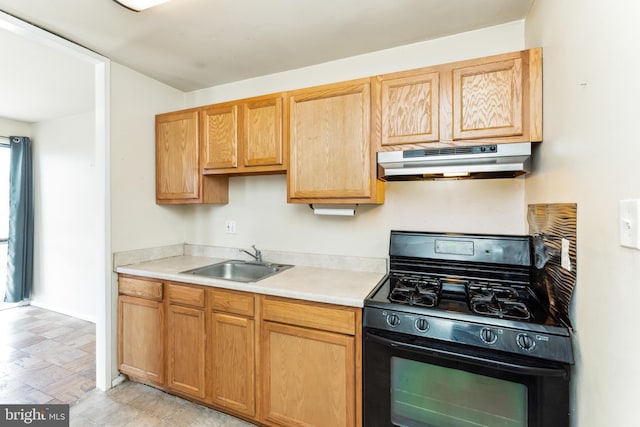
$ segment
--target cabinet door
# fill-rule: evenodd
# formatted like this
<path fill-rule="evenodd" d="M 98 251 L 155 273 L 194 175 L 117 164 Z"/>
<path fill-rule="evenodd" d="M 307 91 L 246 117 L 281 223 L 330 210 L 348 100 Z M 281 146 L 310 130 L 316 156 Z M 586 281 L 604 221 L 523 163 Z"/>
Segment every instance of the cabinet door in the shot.
<path fill-rule="evenodd" d="M 281 425 L 314 426 L 324 426 L 328 427 L 351 426 L 355 425 L 355 380 L 354 337 L 270 322 L 263 322 L 261 366 L 263 385 L 263 415 L 265 420 Z"/>
<path fill-rule="evenodd" d="M 163 352 L 164 346 L 164 325 L 163 306 L 162 302 L 132 297 L 123 295 L 118 298 L 118 363 L 120 371 L 141 381 L 164 385 L 164 356 Z"/>
<path fill-rule="evenodd" d="M 429 72 L 403 77 L 387 79 L 382 79 L 380 83 L 382 135 L 381 146 L 438 141 L 440 137 L 439 132 L 439 87 L 440 83 L 439 72 Z"/>
<path fill-rule="evenodd" d="M 208 352 L 211 366 L 209 370 L 211 397 L 212 403 L 249 416 L 255 416 L 255 368 L 254 345 L 255 340 L 254 327 L 254 320 L 244 317 L 222 313 L 212 312 L 211 317 L 210 348 Z"/>
<path fill-rule="evenodd" d="M 497 62 L 486 63 L 453 69 L 453 140 L 516 136 L 523 134 L 523 93 L 524 89 L 523 70 L 523 62 L 520 57 Z"/>
<path fill-rule="evenodd" d="M 370 133 L 370 79 L 293 92 L 289 94 L 289 138 L 290 160 L 288 178 L 288 190 L 289 202 L 311 203 L 324 201 L 328 203 L 377 203 L 375 183 L 375 156 L 371 148 Z"/>
<path fill-rule="evenodd" d="M 202 110 L 203 131 L 203 158 L 202 167 L 206 169 L 217 169 L 238 168 L 238 106 L 234 104 L 221 104 Z"/>
<path fill-rule="evenodd" d="M 156 198 L 158 203 L 171 203 L 171 201 L 196 201 L 201 198 L 200 187 L 198 127 L 198 111 L 183 112 L 169 113 L 156 116 Z"/>
<path fill-rule="evenodd" d="M 201 310 L 173 305 L 167 305 L 167 323 L 168 371 L 167 386 L 173 390 L 199 398 L 205 398 L 205 347 L 206 343 L 204 310 Z"/>
<path fill-rule="evenodd" d="M 243 166 L 250 168 L 255 168 L 263 166 L 273 166 L 277 169 L 283 169 L 283 148 L 282 125 L 283 109 L 282 94 L 248 101 L 243 104 Z"/>

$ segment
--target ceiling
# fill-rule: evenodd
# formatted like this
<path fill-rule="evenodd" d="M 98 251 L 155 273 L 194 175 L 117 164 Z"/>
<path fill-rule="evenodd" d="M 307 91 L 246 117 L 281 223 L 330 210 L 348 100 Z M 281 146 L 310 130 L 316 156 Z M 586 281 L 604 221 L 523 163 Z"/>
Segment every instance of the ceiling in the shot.
<path fill-rule="evenodd" d="M 94 110 L 94 70 L 92 65 L 76 57 L 5 30 L 0 29 L 0 48 L 2 63 L 0 72 L 0 117 L 26 122 L 38 122 L 87 112 Z"/>
<path fill-rule="evenodd" d="M 82 45 L 114 61 L 180 90 L 187 92 L 230 82 L 302 67 L 523 19 L 535 0 L 237 0 L 176 0 L 139 13 L 123 8 L 111 0 L 0 0 L 0 10 Z M 47 76 L 41 73 L 40 77 L 45 84 Z M 7 42 L 0 40 L 3 49 Z M 0 39 L 7 35 L 0 31 Z M 41 53 L 34 54 L 36 61 Z"/>

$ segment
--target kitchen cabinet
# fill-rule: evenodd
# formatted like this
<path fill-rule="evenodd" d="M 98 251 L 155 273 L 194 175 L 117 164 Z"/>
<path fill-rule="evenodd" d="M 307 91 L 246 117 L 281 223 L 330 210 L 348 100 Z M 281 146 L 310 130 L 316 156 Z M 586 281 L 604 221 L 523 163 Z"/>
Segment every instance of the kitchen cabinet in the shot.
<path fill-rule="evenodd" d="M 119 279 L 118 316 L 118 365 L 121 372 L 140 382 L 158 385 L 164 385 L 164 329 L 163 282 L 134 278 L 120 275 Z"/>
<path fill-rule="evenodd" d="M 287 151 L 283 139 L 283 94 L 279 93 L 203 107 L 200 113 L 202 125 L 203 145 L 203 174 L 234 174 L 273 173 L 286 171 L 285 155 Z"/>
<path fill-rule="evenodd" d="M 541 49 L 530 50 L 481 59 L 455 65 L 452 70 L 453 88 L 453 140 L 511 137 L 518 141 L 541 141 L 541 111 L 536 111 L 536 107 L 541 109 Z"/>
<path fill-rule="evenodd" d="M 290 157 L 288 179 L 288 203 L 367 203 L 374 204 L 383 202 L 384 191 L 382 183 L 376 179 L 375 152 L 371 142 L 371 79 L 361 79 L 347 82 L 300 90 L 288 93 L 287 100 L 289 111 L 287 118 Z"/>
<path fill-rule="evenodd" d="M 167 355 L 167 387 L 171 390 L 201 399 L 205 398 L 205 349 L 206 343 L 205 320 L 205 291 L 203 287 L 168 284 L 167 289 Z"/>
<path fill-rule="evenodd" d="M 224 177 L 213 177 L 203 176 L 200 171 L 200 161 L 199 114 L 197 109 L 192 109 L 156 115 L 156 203 L 161 204 L 221 203 L 228 203 L 228 179 Z"/>
<path fill-rule="evenodd" d="M 256 415 L 255 395 L 256 391 L 256 369 L 255 350 L 256 336 L 254 314 L 255 310 L 254 295 L 248 293 L 215 289 L 211 289 L 206 292 L 211 306 L 209 338 L 207 354 L 209 368 L 207 369 L 211 403 L 240 414 L 252 417 Z"/>
<path fill-rule="evenodd" d="M 239 125 L 238 106 L 235 102 L 207 107 L 200 112 L 203 123 L 203 158 L 202 167 L 205 169 L 225 169 L 236 168 L 238 165 L 238 129 Z"/>
<path fill-rule="evenodd" d="M 361 425 L 361 412 L 360 341 L 361 315 L 358 309 L 270 297 L 262 297 L 263 313 L 261 336 L 262 410 L 263 421 L 273 425 L 295 425 L 335 427 Z"/>
<path fill-rule="evenodd" d="M 542 53 L 540 47 L 527 50 L 384 75 L 376 77 L 375 110 L 379 112 L 375 117 L 381 130 L 377 145 L 380 150 L 406 150 L 436 146 L 487 143 L 538 142 L 542 140 Z"/>
<path fill-rule="evenodd" d="M 172 282 L 119 274 L 118 359 L 120 371 L 135 381 L 146 383 L 262 425 L 285 426 L 362 426 L 361 330 L 362 324 L 361 309 L 258 294 L 248 292 Z"/>
<path fill-rule="evenodd" d="M 385 77 L 378 76 L 379 93 L 382 101 L 380 114 L 381 126 L 381 146 L 389 146 L 419 142 L 431 142 L 440 140 L 439 125 L 439 114 L 440 72 L 433 71 L 399 74 Z"/>

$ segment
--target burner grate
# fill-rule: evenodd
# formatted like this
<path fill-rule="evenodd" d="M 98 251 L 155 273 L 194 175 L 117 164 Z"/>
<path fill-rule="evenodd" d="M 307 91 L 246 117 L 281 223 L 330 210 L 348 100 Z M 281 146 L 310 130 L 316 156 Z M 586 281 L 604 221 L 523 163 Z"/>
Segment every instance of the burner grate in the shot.
<path fill-rule="evenodd" d="M 438 305 L 440 298 L 442 286 L 438 279 L 421 277 L 407 276 L 409 277 L 398 277 L 395 284 L 389 295 L 389 300 L 393 302 L 424 307 L 434 307 Z"/>
<path fill-rule="evenodd" d="M 482 315 L 500 318 L 518 320 L 530 320 L 531 314 L 525 302 L 526 299 L 521 296 L 517 289 L 508 286 L 483 283 L 474 283 L 467 286 L 469 306 L 474 313 Z"/>

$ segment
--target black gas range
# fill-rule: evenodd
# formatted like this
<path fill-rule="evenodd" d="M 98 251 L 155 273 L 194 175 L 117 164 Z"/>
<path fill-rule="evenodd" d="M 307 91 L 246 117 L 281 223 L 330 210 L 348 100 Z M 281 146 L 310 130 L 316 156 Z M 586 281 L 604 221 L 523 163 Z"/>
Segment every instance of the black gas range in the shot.
<path fill-rule="evenodd" d="M 365 301 L 363 326 L 514 353 L 573 364 L 570 330 L 552 315 L 548 307 L 548 297 L 532 283 L 530 236 L 463 235 L 417 232 L 391 231 L 389 274 Z"/>
<path fill-rule="evenodd" d="M 535 426 L 568 424 L 570 365 L 574 363 L 570 328 L 550 310 L 548 288 L 535 283 L 532 241 L 531 236 L 519 236 L 390 231 L 389 273 L 365 300 L 363 313 L 364 339 L 364 416 L 366 426 L 398 425 L 461 426 L 473 420 L 474 425 L 510 425 Z"/>

